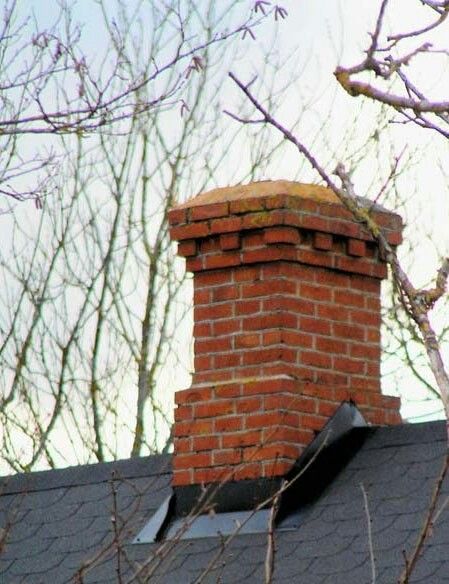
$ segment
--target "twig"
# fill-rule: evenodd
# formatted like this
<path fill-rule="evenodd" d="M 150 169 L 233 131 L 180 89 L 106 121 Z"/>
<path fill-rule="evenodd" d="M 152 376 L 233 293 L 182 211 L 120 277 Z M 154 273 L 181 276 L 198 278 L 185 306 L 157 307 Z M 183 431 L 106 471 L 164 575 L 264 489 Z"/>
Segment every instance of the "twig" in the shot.
<path fill-rule="evenodd" d="M 446 450 L 445 458 L 441 472 L 435 485 L 426 516 L 416 544 L 412 554 L 410 558 L 407 558 L 404 551 L 405 563 L 405 567 L 398 581 L 398 584 L 409 584 L 409 579 L 418 560 L 423 550 L 424 544 L 431 535 L 436 516 L 435 513 L 436 507 L 441 491 L 443 483 L 449 469 L 449 450 Z"/>
<path fill-rule="evenodd" d="M 362 492 L 364 503 L 365 513 L 367 521 L 367 526 L 368 544 L 370 557 L 371 573 L 371 584 L 376 584 L 376 567 L 374 551 L 372 533 L 372 521 L 370 513 L 367 492 L 362 482 L 360 486 Z"/>
<path fill-rule="evenodd" d="M 274 536 L 275 522 L 280 504 L 280 494 L 284 485 L 284 483 L 274 499 L 269 518 L 267 539 L 268 538 L 265 562 L 265 584 L 271 584 L 274 570 L 275 546 L 275 540 Z"/>

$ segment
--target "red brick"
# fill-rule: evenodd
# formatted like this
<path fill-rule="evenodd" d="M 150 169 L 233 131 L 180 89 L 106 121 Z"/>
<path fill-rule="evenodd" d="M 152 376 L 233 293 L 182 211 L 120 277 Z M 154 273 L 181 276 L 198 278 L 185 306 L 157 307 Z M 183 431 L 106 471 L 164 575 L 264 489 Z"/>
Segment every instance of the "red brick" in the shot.
<path fill-rule="evenodd" d="M 330 418 L 335 412 L 339 406 L 340 405 L 339 403 L 323 401 L 324 400 L 320 400 L 317 402 L 318 406 L 318 414 L 327 417 L 325 418 Z"/>
<path fill-rule="evenodd" d="M 337 256 L 336 261 L 335 267 L 340 270 L 348 272 L 353 272 L 359 274 L 372 275 L 372 264 L 368 261 L 364 259 L 358 258 Z"/>
<path fill-rule="evenodd" d="M 280 476 L 284 476 L 289 472 L 293 465 L 293 461 L 287 461 L 276 459 L 276 460 L 263 463 L 263 476 L 267 477 Z"/>
<path fill-rule="evenodd" d="M 317 306 L 317 316 L 322 318 L 329 319 L 335 321 L 349 321 L 349 313 L 347 309 L 341 306 L 333 304 L 321 304 Z"/>
<path fill-rule="evenodd" d="M 238 315 L 254 314 L 260 312 L 261 302 L 260 300 L 242 300 L 235 302 L 234 308 L 235 306 L 235 314 Z"/>
<path fill-rule="evenodd" d="M 235 352 L 230 352 L 232 353 L 215 354 L 213 358 L 214 366 L 217 370 L 218 369 L 233 367 L 237 366 L 241 364 L 241 358 L 240 354 Z"/>
<path fill-rule="evenodd" d="M 211 286 L 219 285 L 223 285 L 232 283 L 232 271 L 228 269 L 225 270 L 205 272 L 195 275 L 194 283 L 195 289 L 203 287 L 209 288 Z"/>
<path fill-rule="evenodd" d="M 235 299 L 239 297 L 239 288 L 235 285 L 229 285 L 225 286 L 217 287 L 212 290 L 212 298 L 213 302 L 220 302 L 226 300 L 231 300 Z"/>
<path fill-rule="evenodd" d="M 330 322 L 321 319 L 317 319 L 303 316 L 300 319 L 300 327 L 301 331 L 304 331 L 324 335 L 331 335 L 331 326 Z"/>
<path fill-rule="evenodd" d="M 371 236 L 362 228 L 357 224 L 352 221 L 344 221 L 336 219 L 329 218 L 328 229 L 331 233 L 349 237 L 358 238 L 363 238 L 364 233 L 366 238 Z"/>
<path fill-rule="evenodd" d="M 323 251 L 319 251 L 304 249 L 298 249 L 296 257 L 298 261 L 303 263 L 312 265 L 317 266 L 332 268 L 334 264 L 334 256 Z"/>
<path fill-rule="evenodd" d="M 182 223 L 186 223 L 187 219 L 187 216 L 186 209 L 182 208 L 173 208 L 175 209 L 171 209 L 168 213 L 168 218 L 170 226 L 171 225 L 176 225 Z"/>
<path fill-rule="evenodd" d="M 361 344 L 351 345 L 350 354 L 352 357 L 371 360 L 380 362 L 381 355 L 380 346 L 370 346 L 364 343 L 365 344 Z"/>
<path fill-rule="evenodd" d="M 191 437 L 184 437 L 180 438 L 175 438 L 174 441 L 174 452 L 176 453 L 180 453 L 191 452 L 192 450 L 192 441 Z"/>
<path fill-rule="evenodd" d="M 240 254 L 239 252 L 226 252 L 221 254 L 213 255 L 206 255 L 203 262 L 204 269 L 221 269 L 223 268 L 237 266 L 241 263 Z"/>
<path fill-rule="evenodd" d="M 299 454 L 299 446 L 283 443 L 271 444 L 249 448 L 245 448 L 243 452 L 243 458 L 247 461 L 266 461 L 271 459 L 284 458 L 289 458 L 293 461 L 296 460 Z"/>
<path fill-rule="evenodd" d="M 197 244 L 196 240 L 186 240 L 178 243 L 178 249 L 177 251 L 178 255 L 185 257 L 194 256 L 196 255 L 197 251 Z"/>
<path fill-rule="evenodd" d="M 333 323 L 332 326 L 333 335 L 335 336 L 352 340 L 356 340 L 365 341 L 365 330 L 363 327 L 352 324 L 351 325 L 342 323 Z"/>
<path fill-rule="evenodd" d="M 222 337 L 218 338 L 200 339 L 195 341 L 195 351 L 197 354 L 206 353 L 206 354 L 210 353 L 223 352 L 221 351 L 231 350 L 232 346 L 231 339 L 228 337 Z"/>
<path fill-rule="evenodd" d="M 315 346 L 318 351 L 341 354 L 346 354 L 348 351 L 348 343 L 341 340 L 327 337 L 316 337 L 315 342 Z"/>
<path fill-rule="evenodd" d="M 261 345 L 261 338 L 259 334 L 242 334 L 234 338 L 234 342 L 235 348 L 252 348 L 257 347 Z"/>
<path fill-rule="evenodd" d="M 263 476 L 263 467 L 261 463 L 255 462 L 254 463 L 241 466 L 238 467 L 233 474 L 233 478 L 236 480 L 241 480 L 259 478 Z"/>
<path fill-rule="evenodd" d="M 348 239 L 347 246 L 347 252 L 349 255 L 362 257 L 367 254 L 366 243 L 365 241 L 354 239 Z"/>
<path fill-rule="evenodd" d="M 254 381 L 246 382 L 244 388 L 243 393 L 248 396 L 250 395 L 265 394 L 277 394 L 281 391 L 285 391 L 293 385 L 289 382 L 295 382 L 291 379 L 280 378 L 276 379 L 261 379 Z"/>
<path fill-rule="evenodd" d="M 362 360 L 355 360 L 348 358 L 339 357 L 335 357 L 333 361 L 334 368 L 338 371 L 349 373 L 364 374 L 365 372 L 365 362 Z"/>
<path fill-rule="evenodd" d="M 192 484 L 193 480 L 193 474 L 191 470 L 187 470 L 176 470 L 173 472 L 173 476 L 172 481 L 173 486 L 180 486 L 190 484 Z"/>
<path fill-rule="evenodd" d="M 232 305 L 228 303 L 224 304 L 218 304 L 206 306 L 200 306 L 194 308 L 194 315 L 195 321 L 209 321 L 211 320 L 230 317 L 232 314 Z"/>
<path fill-rule="evenodd" d="M 219 398 L 232 397 L 237 397 L 241 395 L 241 383 L 225 383 L 227 384 L 217 385 L 214 389 L 214 393 L 215 397 Z"/>
<path fill-rule="evenodd" d="M 186 271 L 189 272 L 198 272 L 202 270 L 203 270 L 203 264 L 204 258 L 200 256 L 196 256 L 194 257 L 188 257 L 186 260 Z"/>
<path fill-rule="evenodd" d="M 211 221 L 210 232 L 212 234 L 218 234 L 232 232 L 239 232 L 242 227 L 242 219 L 239 217 L 233 216 L 219 219 L 215 219 Z"/>
<path fill-rule="evenodd" d="M 280 243 L 291 244 L 295 245 L 300 243 L 301 239 L 298 229 L 291 227 L 273 227 L 271 228 L 266 228 L 264 231 L 264 242 L 268 244 L 275 244 Z"/>
<path fill-rule="evenodd" d="M 380 326 L 381 318 L 380 313 L 374 313 L 370 311 L 356 310 L 352 310 L 350 313 L 351 322 L 353 322 L 362 325 Z"/>
<path fill-rule="evenodd" d="M 210 400 L 213 396 L 213 391 L 211 387 L 206 387 L 198 388 L 194 386 L 187 389 L 179 391 L 175 393 L 175 404 L 189 404 L 202 401 L 206 401 Z"/>
<path fill-rule="evenodd" d="M 353 292 L 349 290 L 334 289 L 333 294 L 335 303 L 339 305 L 351 306 L 363 308 L 365 304 L 365 294 Z"/>
<path fill-rule="evenodd" d="M 240 235 L 237 233 L 227 233 L 220 235 L 219 241 L 220 243 L 220 248 L 223 250 L 234 250 L 240 248 Z"/>
<path fill-rule="evenodd" d="M 331 368 L 332 364 L 332 360 L 330 356 L 326 354 L 312 351 L 302 351 L 301 354 L 301 362 L 306 365 L 310 365 L 311 366 L 321 368 Z"/>
<path fill-rule="evenodd" d="M 212 429 L 213 425 L 212 420 L 191 420 L 193 421 L 188 421 L 176 423 L 174 427 L 174 432 L 175 436 L 186 436 L 202 434 L 208 434 L 212 433 Z"/>
<path fill-rule="evenodd" d="M 213 464 L 218 465 L 224 465 L 229 464 L 236 465 L 242 463 L 242 451 L 239 449 L 230 449 L 228 450 L 222 450 L 213 452 Z"/>
<path fill-rule="evenodd" d="M 210 238 L 202 239 L 199 243 L 199 253 L 202 254 L 215 253 L 220 252 L 219 242 L 217 238 L 215 237 L 208 237 Z"/>
<path fill-rule="evenodd" d="M 252 197 L 238 200 L 230 201 L 230 213 L 234 213 L 238 214 L 251 212 L 258 211 L 262 211 L 264 208 L 264 199 L 259 197 Z"/>
<path fill-rule="evenodd" d="M 315 232 L 313 235 L 313 245 L 316 249 L 325 250 L 331 250 L 333 245 L 333 239 L 332 235 L 327 233 Z"/>
<path fill-rule="evenodd" d="M 254 413 L 262 409 L 262 401 L 261 397 L 254 396 L 256 397 L 248 397 L 236 400 L 236 411 L 239 413 Z"/>
<path fill-rule="evenodd" d="M 366 331 L 366 341 L 369 343 L 380 343 L 381 338 L 381 334 L 379 329 L 377 328 L 367 328 Z"/>
<path fill-rule="evenodd" d="M 256 430 L 251 430 L 244 432 L 229 434 L 224 434 L 222 437 L 222 442 L 223 448 L 234 448 L 246 446 L 252 446 L 257 445 L 261 443 L 262 434 L 262 430 L 258 429 Z"/>
<path fill-rule="evenodd" d="M 349 379 L 348 375 L 338 372 L 334 370 L 316 370 L 316 383 L 323 384 L 335 385 L 346 386 L 349 384 Z"/>
<path fill-rule="evenodd" d="M 288 207 L 288 204 L 293 198 L 285 194 L 275 194 L 265 198 L 265 207 L 268 209 L 276 209 Z"/>
<path fill-rule="evenodd" d="M 210 290 L 208 289 L 202 288 L 198 289 L 198 288 L 194 290 L 194 306 L 200 305 L 203 304 L 210 304 Z"/>
<path fill-rule="evenodd" d="M 194 467 L 201 467 L 210 466 L 212 462 L 212 457 L 210 452 L 204 452 L 200 453 L 189 453 L 191 454 L 178 453 L 173 459 L 173 469 L 186 469 Z"/>
<path fill-rule="evenodd" d="M 322 416 L 310 414 L 305 414 L 301 416 L 301 423 L 303 428 L 307 428 L 318 431 L 322 429 L 322 428 L 326 422 L 326 417 Z"/>
<path fill-rule="evenodd" d="M 222 217 L 228 215 L 228 202 L 221 202 L 223 203 L 218 203 L 196 206 L 192 206 L 189 211 L 190 219 L 192 221 L 198 221 L 215 218 Z"/>
<path fill-rule="evenodd" d="M 208 224 L 204 222 L 177 226 L 170 229 L 170 236 L 172 240 L 177 240 L 194 239 L 202 237 L 206 237 L 209 233 L 209 228 Z"/>
<path fill-rule="evenodd" d="M 305 228 L 316 231 L 330 232 L 329 223 L 328 219 L 318 216 L 303 214 L 300 218 L 300 225 Z"/>
<path fill-rule="evenodd" d="M 288 296 L 281 294 L 277 294 L 263 301 L 263 310 L 269 312 L 282 310 L 286 311 L 290 311 L 295 314 L 299 314 L 314 315 L 316 307 L 315 303 L 307 299 L 298 298 L 294 296 Z"/>
<path fill-rule="evenodd" d="M 251 213 L 243 216 L 243 221 L 242 225 L 244 229 L 247 228 L 259 228 L 277 225 L 282 225 L 284 221 L 284 214 L 282 210 L 275 210 L 271 211 L 268 211 Z"/>
<path fill-rule="evenodd" d="M 370 275 L 376 278 L 382 279 L 386 279 L 388 276 L 388 269 L 386 264 L 371 264 Z"/>
<path fill-rule="evenodd" d="M 379 297 L 370 297 L 365 295 L 365 299 L 366 307 L 367 309 L 372 310 L 376 312 L 380 312 L 381 308 L 381 304 L 380 299 Z"/>
<path fill-rule="evenodd" d="M 301 348 L 306 348 L 313 346 L 314 335 L 304 333 L 300 331 L 290 330 L 282 330 L 282 338 L 284 342 L 290 346 Z"/>
<path fill-rule="evenodd" d="M 242 249 L 259 248 L 259 249 L 265 247 L 265 243 L 264 241 L 262 232 L 258 231 L 247 231 L 244 235 L 242 239 Z"/>
<path fill-rule="evenodd" d="M 367 362 L 366 365 L 366 374 L 367 376 L 376 378 L 380 377 L 380 361 L 375 361 L 377 362 Z"/>
<path fill-rule="evenodd" d="M 193 451 L 213 450 L 214 449 L 219 448 L 220 444 L 220 438 L 216 435 L 212 435 L 210 436 L 194 436 L 192 439 L 193 447 Z"/>
<path fill-rule="evenodd" d="M 274 344 L 278 344 L 284 341 L 283 333 L 282 328 L 278 330 L 268 331 L 263 333 L 262 338 L 262 346 L 269 346 Z"/>
<path fill-rule="evenodd" d="M 243 365 L 249 365 L 258 364 L 276 361 L 282 359 L 282 347 L 273 347 L 275 348 L 261 349 L 257 349 L 250 351 L 248 350 L 243 352 Z"/>
<path fill-rule="evenodd" d="M 326 400 L 331 400 L 336 399 L 334 395 L 334 388 L 310 383 L 305 383 L 302 387 L 302 393 L 309 396 Z"/>
<path fill-rule="evenodd" d="M 193 477 L 192 480 L 192 484 L 213 483 L 222 483 L 226 480 L 229 473 L 229 468 L 225 467 L 213 467 L 211 468 L 202 468 L 194 469 L 192 473 Z"/>
<path fill-rule="evenodd" d="M 235 281 L 238 282 L 249 281 L 253 281 L 260 278 L 261 271 L 259 267 L 252 267 L 242 266 L 235 270 Z"/>
<path fill-rule="evenodd" d="M 229 381 L 232 375 L 232 371 L 224 369 L 225 370 L 217 370 L 214 365 L 211 370 L 195 372 L 193 376 L 193 380 L 195 384 L 210 383 Z M 216 354 L 213 359 L 214 363 L 216 356 Z"/>
<path fill-rule="evenodd" d="M 174 409 L 174 416 L 175 422 L 188 421 L 192 419 L 193 417 L 193 408 L 190 406 L 180 406 Z"/>
<path fill-rule="evenodd" d="M 220 416 L 234 413 L 235 407 L 234 400 L 228 399 L 223 399 L 221 400 L 212 400 L 206 403 L 195 404 L 194 409 L 194 418 L 213 418 L 217 416 Z"/>
<path fill-rule="evenodd" d="M 340 287 L 347 288 L 350 282 L 350 278 L 348 275 L 329 270 L 318 270 L 315 275 L 315 279 L 318 284 L 325 285 L 333 287 Z"/>
<path fill-rule="evenodd" d="M 312 440 L 314 436 L 313 431 L 300 428 L 278 427 L 277 428 L 267 429 L 264 432 L 264 442 L 271 441 L 281 441 L 292 442 L 297 446 L 307 444 Z"/>
<path fill-rule="evenodd" d="M 244 318 L 242 322 L 243 330 L 246 331 L 262 330 L 264 329 L 284 327 L 296 328 L 297 324 L 297 319 L 296 315 L 286 313 L 278 312 L 270 314 L 258 315 L 250 317 Z"/>
<path fill-rule="evenodd" d="M 210 355 L 195 355 L 194 358 L 194 368 L 197 372 L 210 369 L 212 368 L 212 359 Z"/>
<path fill-rule="evenodd" d="M 238 431 L 243 429 L 243 416 L 228 416 L 221 418 L 216 418 L 214 421 L 214 428 L 215 432 L 220 433 L 228 433 Z"/>
<path fill-rule="evenodd" d="M 263 280 L 252 283 L 248 283 L 242 284 L 242 297 L 269 296 L 276 293 L 289 294 L 296 294 L 296 283 L 290 280 L 284 280 L 278 279 L 276 280 Z"/>
<path fill-rule="evenodd" d="M 285 417 L 279 412 L 266 412 L 264 413 L 258 413 L 246 416 L 245 421 L 245 428 L 249 429 L 254 428 L 266 428 L 271 426 L 275 427 L 282 423 Z"/>
<path fill-rule="evenodd" d="M 208 337 L 212 336 L 212 324 L 209 322 L 202 322 L 198 323 L 195 323 L 193 329 L 193 334 L 194 338 L 197 338 Z"/>
<path fill-rule="evenodd" d="M 390 244 L 394 246 L 400 245 L 401 244 L 403 240 L 402 233 L 400 232 L 391 232 L 387 234 L 387 239 Z"/>
<path fill-rule="evenodd" d="M 302 282 L 301 281 L 299 288 L 301 297 L 309 298 L 318 301 L 332 301 L 332 289 Z"/>
<path fill-rule="evenodd" d="M 214 335 L 217 336 L 231 334 L 240 330 L 241 326 L 240 320 L 236 318 L 231 318 L 233 319 L 215 321 L 212 325 L 213 327 Z"/>
<path fill-rule="evenodd" d="M 294 261 L 296 258 L 296 248 L 289 246 L 282 246 L 284 247 L 279 246 L 243 251 L 242 256 L 242 263 L 248 264 L 284 260 Z"/>

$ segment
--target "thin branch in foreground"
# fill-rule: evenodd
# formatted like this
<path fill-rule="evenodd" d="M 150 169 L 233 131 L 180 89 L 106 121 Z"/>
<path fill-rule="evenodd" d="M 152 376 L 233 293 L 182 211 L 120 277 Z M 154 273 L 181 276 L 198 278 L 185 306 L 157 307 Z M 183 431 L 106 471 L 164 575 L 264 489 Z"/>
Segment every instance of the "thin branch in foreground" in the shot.
<path fill-rule="evenodd" d="M 434 488 L 427 513 L 416 544 L 411 556 L 408 559 L 404 551 L 405 567 L 398 581 L 398 584 L 409 584 L 411 575 L 422 552 L 425 543 L 432 533 L 434 524 L 438 515 L 436 512 L 436 508 L 441 492 L 443 484 L 449 470 L 449 451 L 446 451 L 444 462 L 439 476 Z"/>
<path fill-rule="evenodd" d="M 371 584 L 376 584 L 376 567 L 372 534 L 372 521 L 370 513 L 367 493 L 364 485 L 361 482 L 360 487 L 362 492 L 364 503 L 365 512 L 367 523 L 367 528 L 368 544 L 370 560 L 371 570 Z"/>

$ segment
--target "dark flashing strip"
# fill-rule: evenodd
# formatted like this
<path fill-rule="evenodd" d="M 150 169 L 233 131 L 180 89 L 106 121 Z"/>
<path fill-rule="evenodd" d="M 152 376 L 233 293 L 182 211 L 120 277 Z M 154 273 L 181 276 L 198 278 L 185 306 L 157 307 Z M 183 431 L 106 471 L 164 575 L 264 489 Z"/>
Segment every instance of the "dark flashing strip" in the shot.
<path fill-rule="evenodd" d="M 65 468 L 25 473 L 0 478 L 0 496 L 51 490 L 61 488 L 103 483 L 113 480 L 121 480 L 135 478 L 160 478 L 166 476 L 168 482 L 171 475 L 171 455 L 153 455 L 146 457 L 121 460 L 103 463 L 96 463 Z"/>
<path fill-rule="evenodd" d="M 267 530 L 268 524 L 265 520 L 269 512 L 277 493 L 281 493 L 279 509 L 276 520 L 277 525 L 292 512 L 318 498 L 329 483 L 346 465 L 363 444 L 366 438 L 374 429 L 369 427 L 356 406 L 350 402 L 343 402 L 337 411 L 300 457 L 286 477 L 264 478 L 253 480 L 232 481 L 223 483 L 214 483 L 205 488 L 201 485 L 190 485 L 175 488 L 173 494 L 168 497 L 135 538 L 134 543 L 150 543 L 179 534 L 182 539 L 215 536 L 220 533 L 225 534 L 245 517 L 248 524 L 246 533 L 254 533 Z"/>

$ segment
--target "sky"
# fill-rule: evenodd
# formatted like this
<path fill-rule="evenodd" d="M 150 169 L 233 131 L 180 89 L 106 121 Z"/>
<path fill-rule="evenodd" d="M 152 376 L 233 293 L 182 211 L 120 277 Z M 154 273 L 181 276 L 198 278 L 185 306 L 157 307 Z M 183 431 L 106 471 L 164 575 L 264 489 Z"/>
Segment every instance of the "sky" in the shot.
<path fill-rule="evenodd" d="M 394 190 L 381 203 L 400 212 L 406 222 L 405 237 L 411 243 L 412 253 L 405 244 L 400 254 L 416 285 L 424 285 L 433 277 L 438 265 L 435 245 L 440 253 L 449 253 L 449 198 L 445 170 L 448 166 L 446 143 L 438 136 L 423 132 L 410 125 L 398 124 L 394 115 L 365 100 L 351 98 L 338 87 L 333 74 L 337 65 L 351 66 L 359 62 L 369 42 L 368 30 L 372 30 L 380 3 L 376 0 L 278 0 L 288 12 L 288 18 L 275 23 L 272 17 L 254 30 L 255 40 L 248 35 L 236 43 L 234 51 L 221 55 L 215 66 L 217 80 L 210 102 L 219 109 L 237 110 L 242 98 L 227 76 L 229 69 L 244 81 L 259 75 L 253 87 L 261 100 L 268 99 L 273 91 L 277 94 L 273 112 L 278 120 L 295 131 L 331 171 L 341 159 L 350 166 L 358 193 L 374 197 L 388 175 L 393 158 L 402 152 L 404 164 L 397 181 L 398 201 Z M 392 387 L 411 388 L 403 408 L 404 417 L 417 419 L 441 414 L 441 406 L 435 402 L 423 402 L 423 394 L 416 389 L 416 381 L 398 359 L 390 358 L 384 364 L 383 390 L 390 392 Z M 265 164 L 258 177 L 262 179 L 285 179 L 317 182 L 317 176 L 298 156 L 294 149 L 287 147 Z M 103 39 L 97 15 L 98 5 L 89 0 L 78 0 L 74 5 L 74 17 L 83 23 L 82 38 L 86 52 L 94 59 L 102 59 Z M 240 140 L 234 150 L 212 153 L 216 159 L 224 158 L 210 187 L 228 185 L 241 179 L 244 167 L 252 160 L 251 143 Z M 392 0 L 387 20 L 391 29 L 402 32 L 423 24 L 424 13 L 417 0 Z M 417 58 L 416 80 L 425 82 L 435 97 L 447 91 L 447 70 L 443 59 Z M 184 348 L 183 367 L 165 372 L 162 385 L 177 389 L 187 386 L 191 380 L 187 372 L 191 363 L 191 317 L 178 329 L 179 343 Z M 33 7 L 35 17 L 42 27 L 55 19 L 57 3 L 44 0 L 28 0 L 23 6 Z M 33 205 L 23 205 L 16 213 L 22 214 L 29 233 L 36 229 L 39 215 Z M 0 230 L 4 250 L 11 242 L 11 215 L 0 215 Z M 167 136 L 179 132 L 179 108 L 165 112 Z M 251 0 L 240 0 L 234 12 L 228 15 L 230 22 L 238 22 L 255 3 Z M 198 177 L 197 183 L 202 185 L 204 168 L 199 157 L 191 161 L 191 177 Z M 263 74 L 264 57 L 270 50 L 269 72 L 278 74 L 273 86 Z M 222 114 L 220 122 L 224 136 L 235 129 L 237 123 Z M 444 307 L 433 319 L 438 330 L 448 323 Z M 192 181 L 178 196 L 183 200 L 195 194 Z M 276 141 L 275 131 L 267 130 L 262 140 Z M 191 285 L 185 288 L 185 302 L 191 303 Z M 434 38 L 435 46 L 444 41 L 443 33 Z M 432 379 L 424 365 L 420 370 L 425 377 Z M 244 115 L 252 116 L 250 108 L 245 106 Z M 418 354 L 413 346 L 412 357 L 418 361 Z M 379 127 L 388 129 L 378 136 Z M 449 353 L 445 347 L 445 356 L 449 363 Z M 142 39 L 147 41 L 144 30 Z"/>

